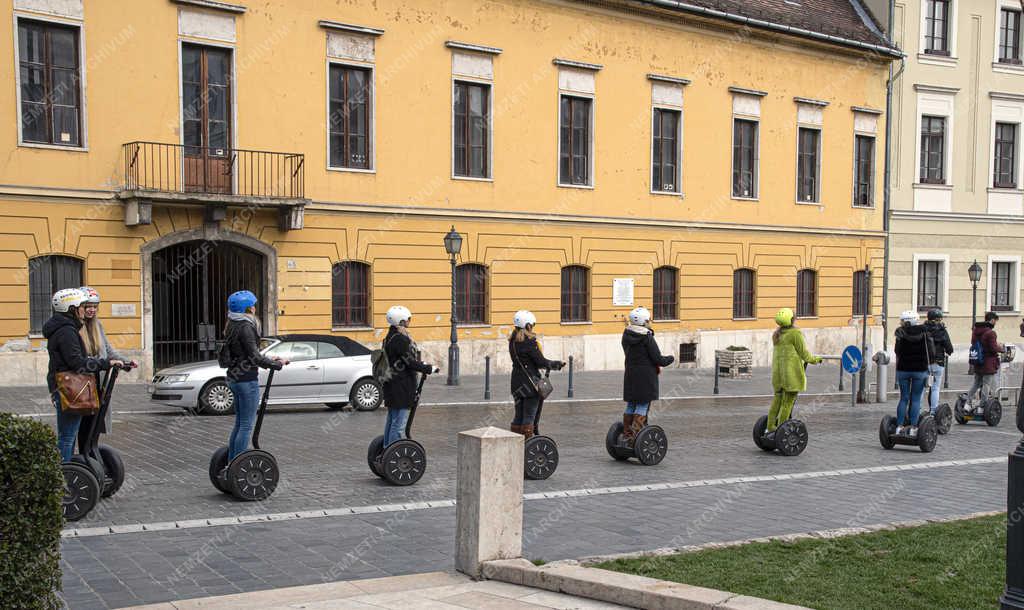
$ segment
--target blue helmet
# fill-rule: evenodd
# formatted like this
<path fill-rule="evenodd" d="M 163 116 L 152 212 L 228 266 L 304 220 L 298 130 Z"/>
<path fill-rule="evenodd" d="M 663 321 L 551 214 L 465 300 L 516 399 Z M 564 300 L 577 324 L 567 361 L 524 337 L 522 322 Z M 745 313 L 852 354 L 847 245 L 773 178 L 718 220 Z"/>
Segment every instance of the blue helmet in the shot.
<path fill-rule="evenodd" d="M 254 306 L 257 302 L 257 297 L 250 291 L 246 290 L 242 290 L 234 293 L 229 296 L 227 302 L 228 311 L 235 313 L 243 313 L 249 308 Z"/>

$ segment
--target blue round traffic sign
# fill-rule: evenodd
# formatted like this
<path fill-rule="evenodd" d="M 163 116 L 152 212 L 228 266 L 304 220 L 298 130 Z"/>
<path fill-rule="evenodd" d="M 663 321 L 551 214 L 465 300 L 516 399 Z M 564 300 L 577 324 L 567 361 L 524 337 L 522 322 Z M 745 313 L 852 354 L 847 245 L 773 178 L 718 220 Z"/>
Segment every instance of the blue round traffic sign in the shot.
<path fill-rule="evenodd" d="M 844 349 L 841 358 L 841 363 L 844 370 L 850 375 L 857 373 L 862 369 L 864 364 L 862 351 L 857 346 L 851 345 Z"/>

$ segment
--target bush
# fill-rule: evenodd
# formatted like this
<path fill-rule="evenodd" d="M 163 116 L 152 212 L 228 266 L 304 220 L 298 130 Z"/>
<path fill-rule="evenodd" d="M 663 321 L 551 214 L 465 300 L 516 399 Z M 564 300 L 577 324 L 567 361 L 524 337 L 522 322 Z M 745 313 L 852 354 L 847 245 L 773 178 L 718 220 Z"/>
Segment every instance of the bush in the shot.
<path fill-rule="evenodd" d="M 744 346 L 739 346 L 731 345 L 726 348 L 727 351 L 749 351 L 749 348 Z"/>
<path fill-rule="evenodd" d="M 60 554 L 60 538 L 63 525 L 62 504 L 64 482 L 54 434 L 48 425 L 0 412 L 0 598 L 5 608 L 60 608 L 62 604 L 57 595 L 61 585 Z"/>

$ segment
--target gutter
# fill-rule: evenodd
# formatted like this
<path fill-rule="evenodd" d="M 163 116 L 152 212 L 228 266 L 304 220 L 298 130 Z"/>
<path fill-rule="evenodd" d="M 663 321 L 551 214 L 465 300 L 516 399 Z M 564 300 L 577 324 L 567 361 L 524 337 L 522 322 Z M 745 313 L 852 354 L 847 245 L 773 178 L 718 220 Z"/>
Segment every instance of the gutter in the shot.
<path fill-rule="evenodd" d="M 902 56 L 899 70 L 894 73 L 892 64 L 889 65 L 889 78 L 886 84 L 886 146 L 884 160 L 883 219 L 884 243 L 883 270 L 882 318 L 883 338 L 883 351 L 888 351 L 888 307 L 889 269 L 891 253 L 890 242 L 891 202 L 891 169 L 892 102 L 894 82 L 901 76 L 906 64 L 905 56 Z M 889 0 L 888 37 L 892 41 L 895 0 Z"/>

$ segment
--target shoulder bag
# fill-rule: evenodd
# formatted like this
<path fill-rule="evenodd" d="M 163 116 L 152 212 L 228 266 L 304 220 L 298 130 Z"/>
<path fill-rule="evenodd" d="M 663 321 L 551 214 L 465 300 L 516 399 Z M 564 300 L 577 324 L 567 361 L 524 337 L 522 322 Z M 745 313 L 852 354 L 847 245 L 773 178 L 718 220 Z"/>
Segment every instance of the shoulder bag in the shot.
<path fill-rule="evenodd" d="M 89 373 L 77 373 L 69 371 L 62 371 L 55 374 L 56 385 L 60 398 L 61 411 L 81 415 L 95 415 L 99 410 L 99 400 L 96 375 Z"/>
<path fill-rule="evenodd" d="M 530 381 L 541 400 L 546 399 L 553 391 L 553 387 L 547 375 L 543 377 L 534 378 L 521 362 L 518 350 L 513 345 L 513 352 L 519 365 L 523 370 L 527 377 Z"/>

